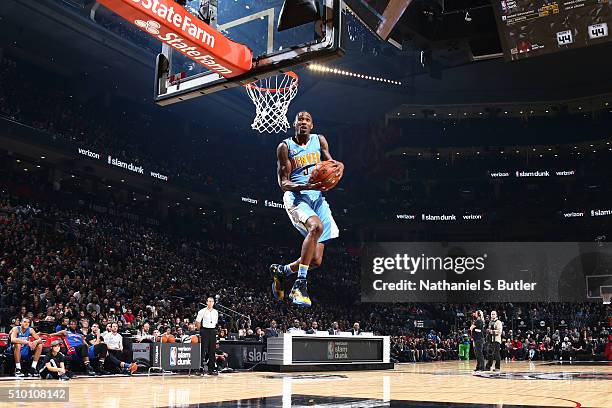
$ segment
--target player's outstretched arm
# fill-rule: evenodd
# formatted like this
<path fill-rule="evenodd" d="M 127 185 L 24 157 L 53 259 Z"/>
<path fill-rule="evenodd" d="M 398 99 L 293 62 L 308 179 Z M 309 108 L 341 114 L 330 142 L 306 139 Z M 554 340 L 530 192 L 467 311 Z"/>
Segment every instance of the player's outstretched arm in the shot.
<path fill-rule="evenodd" d="M 318 190 L 323 186 L 321 182 L 316 183 L 298 184 L 291 181 L 290 178 L 291 164 L 288 155 L 288 146 L 284 143 L 280 143 L 277 149 L 277 155 L 278 181 L 280 188 L 284 191 Z"/>

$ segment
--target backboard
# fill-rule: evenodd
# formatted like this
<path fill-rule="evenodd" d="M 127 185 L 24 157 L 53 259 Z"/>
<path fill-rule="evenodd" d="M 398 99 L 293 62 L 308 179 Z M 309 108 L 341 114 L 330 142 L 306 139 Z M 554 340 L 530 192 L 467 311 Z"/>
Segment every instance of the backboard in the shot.
<path fill-rule="evenodd" d="M 586 281 L 587 299 L 602 299 L 606 300 L 606 296 L 609 300 L 610 293 L 612 293 L 612 274 L 602 274 L 596 275 L 586 276 Z"/>
<path fill-rule="evenodd" d="M 162 51 L 157 57 L 154 90 L 155 101 L 160 105 L 168 105 L 226 89 L 247 84 L 258 79 L 290 70 L 295 67 L 311 61 L 341 56 L 343 52 L 341 45 L 341 0 L 317 0 L 320 17 L 319 21 L 281 31 L 277 31 L 278 19 L 285 0 L 217 0 L 216 15 L 211 14 L 210 25 L 231 40 L 245 45 L 253 51 L 253 62 L 252 69 L 244 74 L 231 78 L 226 78 L 193 61 L 166 44 L 162 44 Z M 186 1 L 185 9 L 197 16 L 201 4 L 201 0 Z"/>

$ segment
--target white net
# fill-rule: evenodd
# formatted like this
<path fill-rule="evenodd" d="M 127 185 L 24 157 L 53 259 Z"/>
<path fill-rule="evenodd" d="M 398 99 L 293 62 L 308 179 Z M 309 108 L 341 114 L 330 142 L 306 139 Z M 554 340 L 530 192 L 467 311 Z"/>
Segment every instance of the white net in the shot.
<path fill-rule="evenodd" d="M 262 133 L 275 133 L 284 132 L 288 130 L 290 126 L 287 117 L 288 108 L 290 103 L 297 94 L 298 86 L 298 77 L 293 71 L 261 79 L 245 86 L 247 93 L 255 105 L 256 113 L 254 120 L 250 127 Z"/>

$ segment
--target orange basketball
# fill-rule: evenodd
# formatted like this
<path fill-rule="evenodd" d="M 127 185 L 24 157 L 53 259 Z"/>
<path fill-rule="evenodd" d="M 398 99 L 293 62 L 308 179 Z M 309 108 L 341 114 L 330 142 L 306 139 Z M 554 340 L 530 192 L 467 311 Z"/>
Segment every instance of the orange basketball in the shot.
<path fill-rule="evenodd" d="M 162 340 L 161 338 L 162 343 L 175 343 L 176 341 L 175 336 L 171 335 L 172 334 L 168 335 L 164 334 L 163 336 L 162 334 Z"/>
<path fill-rule="evenodd" d="M 199 340 L 197 336 L 196 335 L 192 335 L 191 338 L 191 343 L 195 344 L 199 343 Z"/>
<path fill-rule="evenodd" d="M 336 186 L 343 176 L 344 166 L 341 162 L 333 160 L 329 160 L 317 163 L 313 171 L 309 180 L 310 183 L 316 183 L 321 182 L 322 184 L 321 191 L 328 191 L 332 189 Z"/>

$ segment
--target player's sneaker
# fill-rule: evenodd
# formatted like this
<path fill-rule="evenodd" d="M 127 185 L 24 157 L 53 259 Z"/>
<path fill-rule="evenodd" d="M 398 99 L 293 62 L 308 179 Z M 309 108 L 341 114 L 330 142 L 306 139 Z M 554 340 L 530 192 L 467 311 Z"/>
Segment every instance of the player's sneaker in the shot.
<path fill-rule="evenodd" d="M 272 264 L 270 267 L 270 272 L 272 276 L 273 280 L 272 285 L 272 294 L 274 298 L 280 301 L 284 300 L 284 291 L 283 286 L 285 275 L 282 269 L 282 265 L 278 264 Z"/>
<path fill-rule="evenodd" d="M 310 307 L 312 303 L 310 298 L 307 292 L 307 283 L 306 279 L 297 279 L 294 284 L 291 291 L 290 298 L 292 299 L 292 303 L 296 305 L 306 307 Z"/>
<path fill-rule="evenodd" d="M 29 372 L 29 376 L 31 377 L 40 378 L 40 374 L 34 367 L 30 367 Z"/>
<path fill-rule="evenodd" d="M 97 375 L 96 373 L 90 364 L 86 364 L 85 366 L 87 375 L 91 376 L 95 376 Z"/>
<path fill-rule="evenodd" d="M 15 369 L 15 371 L 14 376 L 17 377 L 25 377 L 25 374 L 19 369 Z"/>
<path fill-rule="evenodd" d="M 67 374 L 63 374 L 59 376 L 59 380 L 62 381 L 69 381 L 70 379 L 71 378 L 66 375 Z"/>

